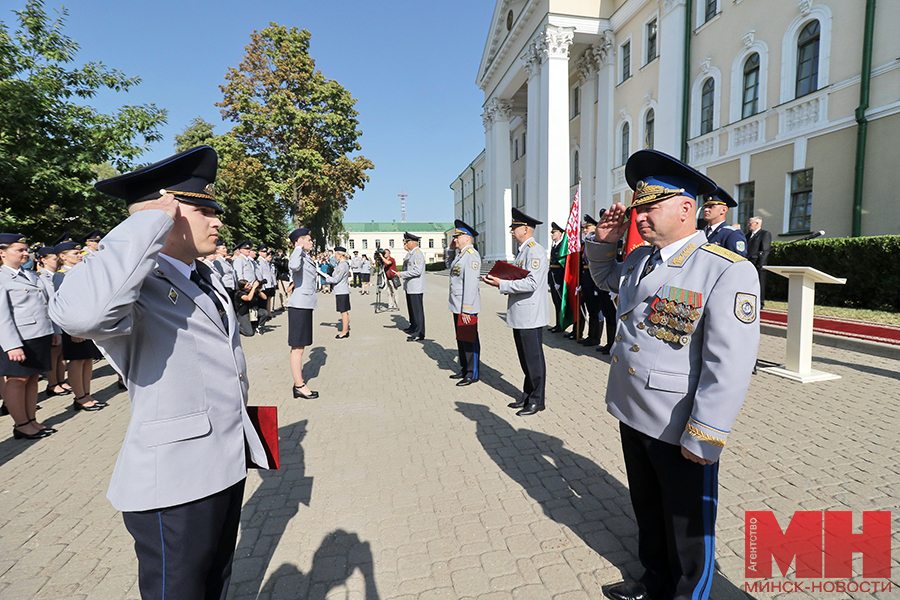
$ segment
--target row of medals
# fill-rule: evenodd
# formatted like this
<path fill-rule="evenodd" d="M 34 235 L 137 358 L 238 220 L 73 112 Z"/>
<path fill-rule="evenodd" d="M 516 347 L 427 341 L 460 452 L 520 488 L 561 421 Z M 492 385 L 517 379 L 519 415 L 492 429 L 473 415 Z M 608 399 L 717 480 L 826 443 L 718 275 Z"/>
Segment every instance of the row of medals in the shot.
<path fill-rule="evenodd" d="M 648 318 L 650 325 L 647 329 L 648 334 L 662 340 L 669 342 L 676 342 L 683 346 L 687 345 L 690 341 L 689 335 L 695 331 L 695 322 L 701 317 L 698 309 L 691 305 L 685 304 L 671 300 L 659 299 L 653 307 L 653 311 Z"/>

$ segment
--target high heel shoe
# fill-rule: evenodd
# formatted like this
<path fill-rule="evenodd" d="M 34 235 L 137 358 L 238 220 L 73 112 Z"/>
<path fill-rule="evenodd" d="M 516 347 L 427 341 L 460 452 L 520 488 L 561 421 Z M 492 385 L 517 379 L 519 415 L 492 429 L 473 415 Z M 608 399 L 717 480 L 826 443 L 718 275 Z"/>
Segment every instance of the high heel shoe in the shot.
<path fill-rule="evenodd" d="M 89 411 L 87 412 L 99 411 L 106 406 L 99 403 L 96 403 L 90 406 L 86 406 L 78 401 L 88 396 L 86 395 L 79 397 L 74 399 L 73 407 L 76 412 L 80 410 Z"/>
<path fill-rule="evenodd" d="M 335 336 L 335 339 L 345 339 L 349 338 L 350 334 L 349 329 L 346 334 L 342 335 L 339 334 Z"/>
<path fill-rule="evenodd" d="M 27 426 L 29 422 L 22 424 L 15 424 L 13 430 L 13 435 L 14 439 L 22 439 L 35 440 L 42 439 L 50 435 L 49 433 L 46 433 L 42 430 L 34 434 L 30 434 L 19 431 L 17 428 Z"/>
<path fill-rule="evenodd" d="M 315 399 L 319 397 L 319 392 L 311 390 L 311 394 L 306 394 L 300 391 L 301 390 L 297 386 L 293 386 L 293 398 Z"/>
<path fill-rule="evenodd" d="M 40 428 L 40 431 L 45 433 L 48 435 L 58 432 L 55 428 L 45 426 Z M 34 423 L 37 425 L 39 423 L 34 419 L 30 419 L 29 422 Z"/>

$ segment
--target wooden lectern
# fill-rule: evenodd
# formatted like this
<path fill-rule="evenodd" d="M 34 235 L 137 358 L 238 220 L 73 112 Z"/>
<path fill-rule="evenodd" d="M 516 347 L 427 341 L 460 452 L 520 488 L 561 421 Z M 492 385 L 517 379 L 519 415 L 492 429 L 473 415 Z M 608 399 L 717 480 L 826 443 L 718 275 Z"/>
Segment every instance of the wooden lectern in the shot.
<path fill-rule="evenodd" d="M 794 266 L 766 266 L 762 268 L 789 279 L 787 338 L 786 362 L 784 366 L 762 368 L 760 370 L 803 383 L 839 379 L 841 376 L 811 369 L 813 334 L 814 304 L 814 288 L 816 283 L 845 284 L 847 279 L 834 277 L 810 267 Z"/>

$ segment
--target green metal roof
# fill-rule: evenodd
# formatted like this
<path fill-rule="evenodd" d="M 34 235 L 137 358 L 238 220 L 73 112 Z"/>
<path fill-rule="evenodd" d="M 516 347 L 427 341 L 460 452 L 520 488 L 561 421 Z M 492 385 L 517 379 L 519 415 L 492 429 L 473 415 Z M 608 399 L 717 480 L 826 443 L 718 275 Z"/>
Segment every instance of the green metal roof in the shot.
<path fill-rule="evenodd" d="M 443 233 L 455 225 L 453 223 L 439 222 L 372 222 L 360 222 L 344 223 L 344 228 L 348 233 L 369 232 L 428 232 Z"/>

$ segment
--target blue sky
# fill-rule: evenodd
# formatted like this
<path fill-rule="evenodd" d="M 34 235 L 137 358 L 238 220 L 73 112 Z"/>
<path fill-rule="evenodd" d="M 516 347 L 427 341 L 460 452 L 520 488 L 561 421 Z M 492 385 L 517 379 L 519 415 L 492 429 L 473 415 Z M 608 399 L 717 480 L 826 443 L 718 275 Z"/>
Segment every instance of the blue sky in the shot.
<path fill-rule="evenodd" d="M 149 163 L 174 153 L 174 139 L 197 115 L 214 124 L 216 134 L 231 129 L 213 104 L 221 99 L 220 86 L 228 67 L 238 67 L 251 32 L 274 22 L 311 31 L 311 55 L 325 76 L 338 81 L 357 99 L 363 154 L 375 163 L 368 186 L 350 201 L 345 221 L 391 220 L 400 218 L 400 191 L 407 193 L 407 221 L 453 221 L 453 197 L 449 185 L 484 147 L 484 132 L 480 117 L 483 94 L 474 83 L 494 6 L 491 0 L 361 2 L 283 1 L 243 1 L 149 0 L 141 3 L 104 0 L 68 0 L 64 5 L 69 12 L 65 32 L 82 47 L 77 62 L 101 61 L 143 81 L 128 93 L 100 95 L 88 103 L 106 112 L 124 104 L 152 103 L 169 110 L 168 123 L 161 131 L 165 138 L 141 158 Z M 25 0 L 4 3 L 0 18 L 9 25 L 17 24 L 10 10 L 23 8 Z M 47 0 L 45 8 L 51 16 L 63 5 Z"/>

